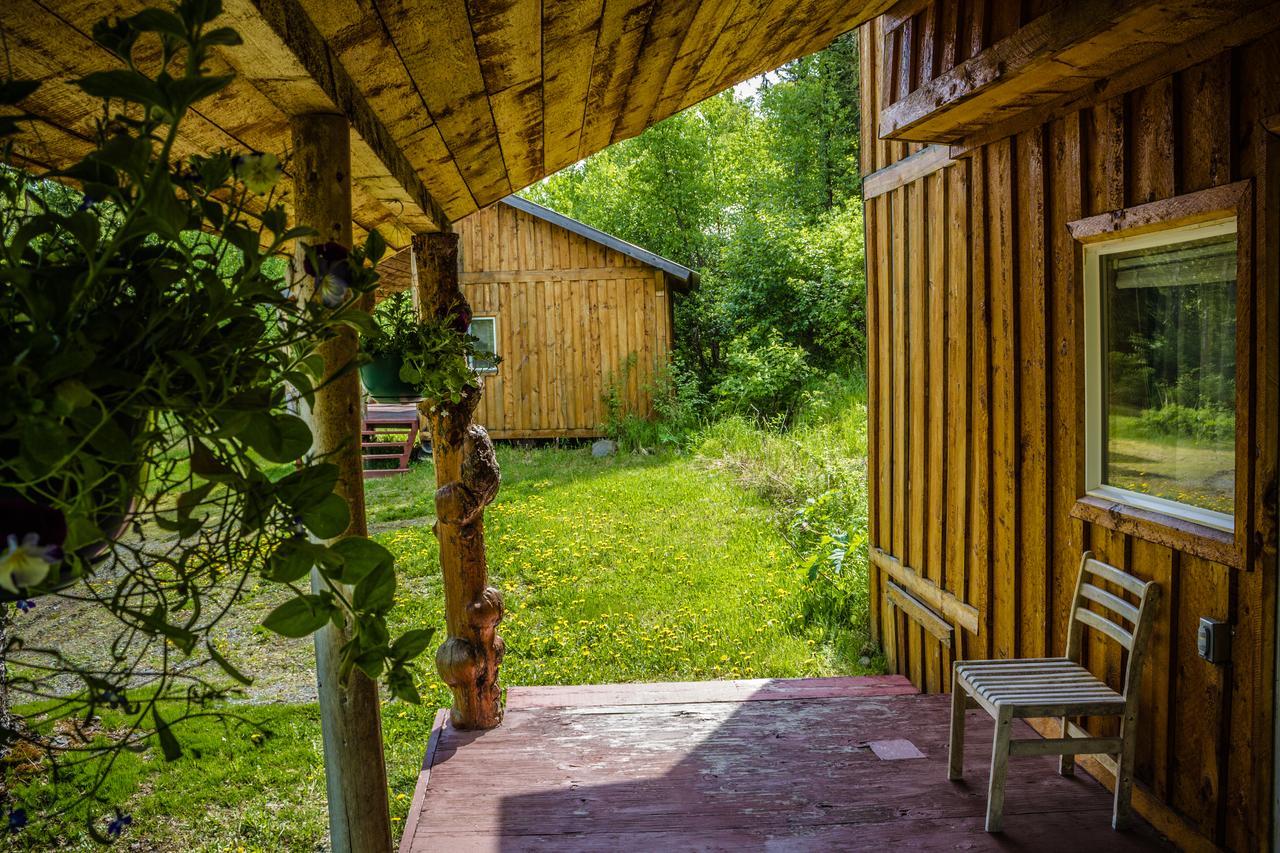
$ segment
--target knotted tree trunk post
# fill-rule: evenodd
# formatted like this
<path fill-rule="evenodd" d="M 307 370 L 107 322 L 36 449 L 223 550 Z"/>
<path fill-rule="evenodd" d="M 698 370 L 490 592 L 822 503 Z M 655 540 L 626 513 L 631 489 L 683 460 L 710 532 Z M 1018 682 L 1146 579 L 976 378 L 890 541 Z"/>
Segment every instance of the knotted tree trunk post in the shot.
<path fill-rule="evenodd" d="M 435 531 L 439 544 L 446 607 L 447 639 L 437 652 L 437 669 L 453 694 L 452 723 L 458 729 L 486 729 L 498 726 L 502 719 L 501 693 L 498 678 L 505 645 L 495 630 L 503 615 L 502 593 L 488 584 L 482 513 L 497 493 L 500 477 L 493 446 L 484 428 L 471 422 L 482 393 L 482 379 L 477 376 L 477 387 L 466 391 L 459 402 L 425 400 L 421 407 L 430 424 L 437 486 Z M 417 302 L 424 321 L 448 321 L 457 333 L 467 333 L 472 312 L 459 287 L 457 235 L 449 231 L 416 236 L 413 240 L 417 277 Z"/>
<path fill-rule="evenodd" d="M 344 678 L 340 672 L 341 648 L 350 638 L 350 630 L 328 623 L 315 634 L 318 697 L 321 715 L 331 846 L 334 853 L 374 853 L 393 849 L 377 683 L 356 667 Z M 348 249 L 352 247 L 350 133 L 346 119 L 341 115 L 311 114 L 294 117 L 292 131 L 295 217 L 298 223 L 316 229 L 318 236 L 299 242 L 294 258 L 295 276 L 303 299 L 314 284 L 302 272 L 305 244 L 339 243 Z M 350 523 L 343 535 L 367 535 L 363 473 L 359 442 L 362 425 L 362 394 L 358 373 L 352 370 L 332 381 L 327 380 L 356 356 L 358 343 L 355 330 L 344 327 L 337 337 L 323 343 L 318 350 L 324 356 L 326 383 L 315 393 L 314 404 L 305 415 L 313 433 L 313 453 L 338 465 L 339 477 L 335 491 L 345 499 L 350 509 Z M 324 584 L 313 570 L 313 590 Z"/>

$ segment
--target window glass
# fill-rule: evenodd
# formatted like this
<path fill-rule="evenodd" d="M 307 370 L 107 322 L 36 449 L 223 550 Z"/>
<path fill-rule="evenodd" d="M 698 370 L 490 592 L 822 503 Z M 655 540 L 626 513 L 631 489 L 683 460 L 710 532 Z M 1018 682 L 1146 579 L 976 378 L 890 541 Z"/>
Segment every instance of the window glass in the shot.
<path fill-rule="evenodd" d="M 1235 455 L 1236 235 L 1227 234 L 1103 254 L 1100 259 L 1105 435 L 1102 445 L 1102 481 L 1105 485 L 1228 515 L 1233 513 Z"/>
<path fill-rule="evenodd" d="M 476 346 L 479 351 L 493 355 L 497 355 L 496 336 L 496 319 L 492 317 L 474 317 L 468 329 L 469 334 L 479 339 Z M 471 359 L 471 368 L 480 372 L 495 372 L 497 365 L 495 359 L 489 358 L 476 357 Z"/>

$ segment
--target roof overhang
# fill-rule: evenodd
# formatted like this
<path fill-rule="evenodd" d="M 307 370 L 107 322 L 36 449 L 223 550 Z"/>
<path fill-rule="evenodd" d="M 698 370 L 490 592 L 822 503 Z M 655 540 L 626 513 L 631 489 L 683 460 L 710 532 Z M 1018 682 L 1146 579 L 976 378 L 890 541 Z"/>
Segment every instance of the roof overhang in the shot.
<path fill-rule="evenodd" d="M 635 136 L 645 128 L 726 88 L 816 50 L 892 5 L 891 0 L 743 0 L 735 5 L 706 0 L 467 0 L 224 0 L 225 22 L 242 32 L 244 45 L 217 48 L 211 66 L 238 75 L 231 87 L 199 104 L 178 147 L 182 154 L 225 149 L 289 153 L 291 118 L 310 112 L 339 112 L 352 126 L 354 209 L 357 231 L 378 227 L 394 248 L 405 247 L 411 234 L 439 229 L 617 141 Z M 39 117 L 18 142 L 18 154 L 33 168 L 59 168 L 78 160 L 90 147 L 101 105 L 67 82 L 94 71 L 118 67 L 119 61 L 89 37 L 96 18 L 137 12 L 143 0 L 7 0 L 0 4 L 0 20 L 14 77 L 45 83 L 19 107 Z M 137 58 L 148 68 L 147 48 L 140 44 Z"/>

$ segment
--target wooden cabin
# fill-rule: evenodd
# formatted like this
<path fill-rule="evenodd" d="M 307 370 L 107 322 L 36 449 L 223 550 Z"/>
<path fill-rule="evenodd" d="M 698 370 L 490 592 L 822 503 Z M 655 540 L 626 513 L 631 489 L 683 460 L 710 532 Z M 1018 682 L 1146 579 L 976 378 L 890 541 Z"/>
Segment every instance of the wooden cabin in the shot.
<path fill-rule="evenodd" d="M 955 659 L 1061 656 L 1077 567 L 1083 550 L 1161 587 L 1164 594 L 1142 687 L 1135 807 L 1185 849 L 1271 849 L 1275 737 L 1277 461 L 1280 409 L 1280 19 L 1274 5 L 1238 2 L 1108 3 L 903 1 L 860 30 L 870 350 L 870 529 L 874 624 L 891 668 L 927 691 L 946 691 Z M 1085 652 L 1091 670 L 1119 690 L 1121 655 L 1098 644 Z M 1196 644 L 1200 626 L 1230 633 L 1230 654 L 1206 660 Z M 1215 434 L 1166 420 L 1172 406 L 1218 417 Z M 1108 780 L 1108 766 L 1089 761 L 1095 775 Z"/>
<path fill-rule="evenodd" d="M 673 343 L 674 293 L 686 293 L 698 283 L 697 273 L 686 267 L 520 197 L 512 196 L 459 220 L 459 274 L 462 290 L 473 309 L 472 332 L 501 359 L 497 366 L 485 370 L 485 391 L 475 417 L 495 439 L 598 437 L 607 418 L 605 394 L 615 387 L 626 410 L 644 417 L 653 414 L 652 386 L 657 372 L 667 363 Z M 388 289 L 406 288 L 412 275 L 409 251 L 385 262 L 382 273 Z"/>
<path fill-rule="evenodd" d="M 308 168 L 288 172 L 281 200 L 346 243 L 377 227 L 394 249 L 422 246 L 433 293 L 455 292 L 453 224 L 554 172 L 735 84 L 817 50 L 860 25 L 869 321 L 869 515 L 873 629 L 895 674 L 888 685 L 792 685 L 788 702 L 771 684 L 738 685 L 692 711 L 664 686 L 515 694 L 506 726 L 493 736 L 457 732 L 497 725 L 500 693 L 497 592 L 486 587 L 481 517 L 439 525 L 449 644 L 476 664 L 452 675 L 457 728 L 439 714 L 401 849 L 456 846 L 723 847 L 983 846 L 971 789 L 944 782 L 945 698 L 885 693 L 946 690 L 953 660 L 1061 654 L 1076 568 L 1085 549 L 1164 591 L 1142 687 L 1136 809 L 1184 849 L 1271 850 L 1276 826 L 1277 443 L 1280 438 L 1280 5 L 1262 0 L 813 0 L 807 3 L 680 3 L 367 5 L 345 0 L 228 0 L 223 5 L 244 43 L 216 45 L 209 68 L 237 80 L 206 102 L 173 149 L 183 154 L 226 149 L 300 153 Z M 0 8 L 12 74 L 45 83 L 21 104 L 26 132 L 14 142 L 14 161 L 38 170 L 63 168 L 84 154 L 102 106 L 69 81 L 122 64 L 87 35 L 94 16 L 127 11 L 119 1 L 10 0 Z M 376 690 L 370 681 L 321 682 L 328 791 L 335 849 L 388 849 L 391 834 Z M 1096 833 L 1100 790 L 1032 769 L 1021 776 L 1026 797 L 1049 795 L 1010 842 L 1025 849 L 1154 849 L 1139 836 Z M 358 471 L 356 384 L 331 384 L 326 408 L 347 419 L 320 450 Z M 540 313 L 572 277 L 545 275 L 517 301 L 540 340 L 558 340 Z M 909 732 L 925 748 L 916 760 L 876 766 L 859 746 Z M 1087 648 L 1087 665 L 1116 688 L 1123 658 L 1099 645 Z M 502 283 L 490 280 L 500 352 L 514 370 L 524 361 L 504 340 Z M 341 480 L 356 532 L 365 524 L 358 475 Z M 460 482 L 462 449 L 453 445 L 437 470 L 438 487 Z M 622 316 L 599 287 L 583 319 Z M 536 362 L 541 416 L 551 387 L 550 359 Z M 559 272 L 539 237 L 529 269 Z M 735 807 L 725 811 L 727 768 L 753 782 L 730 787 Z M 503 275 L 490 254 L 463 274 Z M 464 265 L 497 248 L 484 242 L 461 251 Z M 504 417 L 517 388 L 500 373 Z M 336 661 L 342 630 L 320 637 Z M 1109 766 L 1091 758 L 1084 766 L 1106 782 Z M 158 51 L 142 43 L 135 58 L 145 66 Z M 467 824 L 443 836 L 441 815 Z M 655 732 L 671 747 L 654 761 Z M 815 706 L 825 691 L 842 705 Z"/>

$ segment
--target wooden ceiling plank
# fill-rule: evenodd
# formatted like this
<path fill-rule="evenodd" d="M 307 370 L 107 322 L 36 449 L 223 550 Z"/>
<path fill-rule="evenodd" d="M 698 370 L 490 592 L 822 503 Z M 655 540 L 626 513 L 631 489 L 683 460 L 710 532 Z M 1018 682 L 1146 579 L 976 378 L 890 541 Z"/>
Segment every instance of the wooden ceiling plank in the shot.
<path fill-rule="evenodd" d="M 510 193 L 511 188 L 477 54 L 472 30 L 465 6 L 451 0 L 375 0 L 378 12 L 391 35 L 391 39 L 430 114 L 464 177 L 477 206 L 483 206 Z"/>
<path fill-rule="evenodd" d="M 542 39 L 541 0 L 468 0 L 467 6 L 481 72 L 511 185 L 520 188 L 541 178 L 543 162 Z"/>
<path fill-rule="evenodd" d="M 356 137 L 376 154 L 376 159 L 403 188 L 419 210 L 438 228 L 450 221 L 450 216 L 429 189 L 392 132 L 388 128 L 302 9 L 296 0 L 225 0 L 224 9 L 245 41 L 235 50 L 233 63 L 250 82 L 291 80 L 297 83 L 290 90 L 302 90 L 308 78 L 319 87 L 334 109 L 347 117 L 353 131 L 353 155 L 360 147 L 354 144 Z M 294 97 L 312 97 L 303 91 L 294 91 Z"/>
<path fill-rule="evenodd" d="M 547 175 L 577 161 L 581 135 L 588 98 L 588 91 L 603 12 L 603 0 L 563 0 L 543 5 L 543 56 L 544 168 Z"/>
<path fill-rule="evenodd" d="M 674 63 L 683 34 L 687 32 L 702 3 L 677 0 L 658 0 L 650 17 L 643 43 L 638 55 L 635 70 L 629 82 L 622 109 L 613 130 L 611 141 L 615 142 L 634 137 L 649 126 L 668 73 Z"/>
<path fill-rule="evenodd" d="M 451 217 L 455 218 L 474 208 L 474 200 L 438 130 L 433 124 L 408 72 L 395 53 L 380 19 L 371 9 L 368 0 L 301 0 L 302 7 L 351 78 L 358 82 L 362 93 L 413 167 L 417 170 L 428 190 Z M 353 141 L 353 166 L 362 161 L 361 152 Z M 306 76 L 299 64 L 296 70 Z M 304 82 L 317 85 L 307 77 Z"/>
<path fill-rule="evenodd" d="M 699 70 L 706 62 L 708 56 L 718 43 L 718 36 L 731 21 L 738 6 L 748 4 L 750 0 L 703 0 L 691 25 L 684 35 L 679 49 L 663 84 L 660 96 L 649 119 L 651 124 L 657 120 L 655 116 L 666 117 L 678 111 Z"/>
<path fill-rule="evenodd" d="M 692 82 L 683 93 L 679 109 L 683 109 L 705 98 L 697 96 L 701 93 L 710 91 L 729 73 L 728 64 L 733 58 L 737 49 L 749 41 L 756 28 L 764 18 L 769 6 L 769 0 L 739 0 L 730 17 L 716 38 L 708 55 L 697 69 Z"/>
<path fill-rule="evenodd" d="M 608 146 L 616 119 L 622 107 L 630 78 L 628 71 L 634 68 L 655 0 L 606 0 L 588 88 L 584 118 L 577 159 L 583 158 Z"/>

